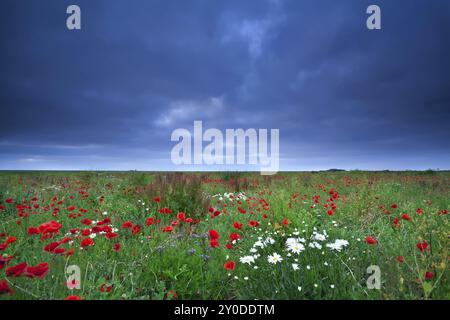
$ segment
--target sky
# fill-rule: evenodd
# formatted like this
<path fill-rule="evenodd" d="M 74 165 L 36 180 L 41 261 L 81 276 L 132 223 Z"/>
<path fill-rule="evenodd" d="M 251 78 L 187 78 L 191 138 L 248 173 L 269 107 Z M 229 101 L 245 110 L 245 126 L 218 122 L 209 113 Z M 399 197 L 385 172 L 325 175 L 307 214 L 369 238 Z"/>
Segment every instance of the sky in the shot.
<path fill-rule="evenodd" d="M 250 166 L 180 166 L 172 163 L 170 153 L 176 142 L 171 141 L 171 133 L 178 128 L 193 130 L 194 120 L 202 120 L 204 128 L 233 129 L 280 129 L 280 170 L 320 170 L 332 168 L 369 170 L 450 169 L 450 0 L 345 1 L 257 0 L 122 1 L 98 0 L 47 0 L 43 1 L 3 0 L 0 13 L 0 170 L 246 170 Z M 76 3 L 81 9 L 81 30 L 68 30 L 66 7 Z M 367 6 L 375 4 L 381 8 L 381 30 L 367 30 Z"/>

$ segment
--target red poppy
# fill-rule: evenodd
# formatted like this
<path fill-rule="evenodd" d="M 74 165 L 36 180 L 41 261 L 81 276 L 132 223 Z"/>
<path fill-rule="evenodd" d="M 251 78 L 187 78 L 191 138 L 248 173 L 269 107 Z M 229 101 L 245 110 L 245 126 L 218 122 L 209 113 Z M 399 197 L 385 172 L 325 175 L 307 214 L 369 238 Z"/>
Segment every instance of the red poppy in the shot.
<path fill-rule="evenodd" d="M 69 211 L 74 211 L 75 210 L 75 206 L 71 205 L 73 206 L 70 206 L 66 209 Z"/>
<path fill-rule="evenodd" d="M 73 255 L 74 251 L 73 247 L 72 250 L 71 248 L 68 252 L 67 250 L 66 257 L 69 257 Z"/>
<path fill-rule="evenodd" d="M 418 208 L 416 211 L 416 213 L 420 215 L 423 214 L 423 209 L 422 208 Z"/>
<path fill-rule="evenodd" d="M 288 219 L 284 218 L 282 221 L 282 224 L 285 226 L 287 226 L 289 223 Z"/>
<path fill-rule="evenodd" d="M 105 235 L 106 238 L 111 239 L 115 238 L 119 235 L 117 233 L 111 232 L 107 232 Z"/>
<path fill-rule="evenodd" d="M 158 196 L 153 199 L 155 203 L 156 201 L 158 204 L 161 200 L 162 199 Z"/>
<path fill-rule="evenodd" d="M 14 266 L 10 267 L 6 269 L 6 275 L 9 277 L 18 277 L 24 273 L 27 267 L 27 264 L 24 262 Z"/>
<path fill-rule="evenodd" d="M 239 230 L 241 230 L 243 225 L 238 223 L 239 222 L 234 222 L 233 227 Z"/>
<path fill-rule="evenodd" d="M 92 224 L 92 220 L 88 219 L 89 218 L 85 218 L 81 220 L 81 224 L 88 226 Z"/>
<path fill-rule="evenodd" d="M 39 234 L 40 233 L 38 229 L 32 226 L 30 226 L 27 231 L 28 235 L 30 235 L 30 236 L 35 234 Z"/>
<path fill-rule="evenodd" d="M 8 282 L 4 279 L 2 280 L 0 280 L 0 295 L 3 294 L 10 294 L 10 295 L 14 293 L 12 289 L 9 287 Z"/>
<path fill-rule="evenodd" d="M 60 242 L 53 242 L 51 243 L 50 243 L 44 247 L 44 251 L 51 253 L 54 253 L 56 249 L 60 244 Z"/>
<path fill-rule="evenodd" d="M 397 204 L 393 204 L 392 203 L 391 208 L 395 209 L 398 208 Z"/>
<path fill-rule="evenodd" d="M 219 234 L 216 230 L 212 229 L 210 229 L 209 232 L 210 240 L 218 240 L 219 238 Z"/>
<path fill-rule="evenodd" d="M 185 221 L 186 217 L 185 219 L 185 215 L 184 212 L 179 212 L 177 216 L 177 219 L 181 221 Z"/>
<path fill-rule="evenodd" d="M 238 207 L 238 211 L 243 214 L 247 213 L 246 212 L 246 210 L 242 209 L 244 208 Z"/>
<path fill-rule="evenodd" d="M 428 244 L 426 241 L 422 241 L 422 242 L 417 243 L 416 246 L 420 251 L 422 253 L 427 249 L 429 245 Z"/>
<path fill-rule="evenodd" d="M 399 227 L 399 222 L 400 222 L 399 218 L 395 218 L 393 221 L 393 222 L 394 227 Z"/>
<path fill-rule="evenodd" d="M 63 300 L 82 300 L 82 298 L 78 296 L 74 295 L 70 295 L 68 296 Z"/>
<path fill-rule="evenodd" d="M 212 239 L 210 241 L 210 246 L 211 248 L 215 248 L 219 247 L 219 243 L 218 240 Z"/>
<path fill-rule="evenodd" d="M 408 221 L 412 220 L 411 219 L 411 218 L 408 214 L 404 213 L 403 215 L 402 213 L 402 219 Z"/>
<path fill-rule="evenodd" d="M 94 245 L 94 241 L 91 238 L 87 237 L 88 238 L 84 238 L 81 243 L 81 247 L 84 248 L 89 246 L 93 246 Z"/>
<path fill-rule="evenodd" d="M 14 202 L 15 201 L 11 198 L 8 198 L 4 201 L 9 204 L 10 204 Z"/>
<path fill-rule="evenodd" d="M 44 262 L 46 263 L 41 263 L 35 266 L 28 266 L 25 271 L 25 275 L 30 278 L 34 278 L 34 277 L 42 279 L 48 272 L 49 270 L 48 263 Z"/>
<path fill-rule="evenodd" d="M 399 263 L 404 263 L 404 261 L 405 261 L 403 256 L 397 256 L 396 258 Z"/>
<path fill-rule="evenodd" d="M 427 271 L 425 274 L 425 279 L 428 280 L 432 280 L 434 275 L 433 272 Z"/>
<path fill-rule="evenodd" d="M 130 229 L 134 226 L 133 225 L 131 221 L 127 221 L 123 223 L 122 228 L 126 229 Z"/>
<path fill-rule="evenodd" d="M 172 232 L 173 231 L 173 227 L 172 226 L 168 226 L 164 228 L 163 231 L 164 232 Z"/>
<path fill-rule="evenodd" d="M 153 217 L 149 217 L 147 220 L 146 224 L 147 226 L 151 226 L 153 224 L 154 218 Z"/>
<path fill-rule="evenodd" d="M 120 243 L 116 243 L 113 245 L 113 249 L 115 252 L 119 252 L 121 250 L 121 246 Z"/>
<path fill-rule="evenodd" d="M 38 228 L 40 234 L 42 234 L 44 239 L 50 237 L 51 237 L 55 234 L 58 234 L 59 230 L 61 229 L 62 225 L 57 222 L 53 220 L 52 221 L 46 222 L 41 224 Z"/>
<path fill-rule="evenodd" d="M 10 262 L 13 257 L 13 256 L 2 257 L 4 256 L 2 255 L 0 255 L 0 270 L 3 269 L 6 264 Z"/>
<path fill-rule="evenodd" d="M 228 261 L 224 264 L 224 268 L 230 271 L 233 271 L 235 269 L 236 263 L 233 261 Z"/>
<path fill-rule="evenodd" d="M 161 208 L 158 212 L 162 214 L 171 214 L 173 212 L 170 208 L 164 207 L 165 208 Z"/>
<path fill-rule="evenodd" d="M 140 225 L 136 224 L 137 225 L 133 226 L 132 230 L 132 234 L 135 235 L 140 232 L 141 228 L 140 229 Z"/>
<path fill-rule="evenodd" d="M 9 244 L 16 242 L 16 237 L 11 236 L 6 239 L 6 241 L 2 244 L 0 244 L 0 251 L 5 250 L 7 247 L 8 249 Z"/>
<path fill-rule="evenodd" d="M 374 245 L 377 244 L 377 240 L 373 237 L 371 236 L 367 236 L 366 239 L 366 243 L 370 245 Z"/>
<path fill-rule="evenodd" d="M 252 220 L 250 220 L 248 224 L 249 226 L 254 227 L 258 227 L 259 225 L 260 224 L 256 221 Z"/>
<path fill-rule="evenodd" d="M 330 216 L 332 216 L 334 213 L 334 211 L 332 210 L 327 210 L 327 214 Z"/>
<path fill-rule="evenodd" d="M 238 233 L 231 233 L 230 236 L 230 242 L 231 242 L 235 241 L 240 240 L 241 237 L 240 236 Z"/>

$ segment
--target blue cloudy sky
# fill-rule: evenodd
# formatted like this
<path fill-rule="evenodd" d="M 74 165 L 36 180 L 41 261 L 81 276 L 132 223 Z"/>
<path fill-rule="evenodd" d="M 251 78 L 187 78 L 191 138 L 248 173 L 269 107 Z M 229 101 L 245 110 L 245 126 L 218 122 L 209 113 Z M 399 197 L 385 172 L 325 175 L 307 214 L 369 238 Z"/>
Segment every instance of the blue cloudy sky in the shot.
<path fill-rule="evenodd" d="M 43 1 L 3 0 L 0 12 L 0 169 L 144 170 L 225 169 L 230 167 L 176 167 L 170 162 L 171 133 L 176 127 L 192 129 L 194 120 L 202 120 L 205 128 L 280 128 L 280 164 L 282 170 L 312 170 L 333 168 L 356 169 L 450 169 L 450 0 L 345 1 L 257 0 L 116 1 L 96 0 L 47 0 Z M 78 3 L 82 12 L 82 30 L 69 32 L 66 27 L 66 7 Z M 382 13 L 382 30 L 369 31 L 366 27 L 366 7 L 371 4 L 380 5 Z"/>

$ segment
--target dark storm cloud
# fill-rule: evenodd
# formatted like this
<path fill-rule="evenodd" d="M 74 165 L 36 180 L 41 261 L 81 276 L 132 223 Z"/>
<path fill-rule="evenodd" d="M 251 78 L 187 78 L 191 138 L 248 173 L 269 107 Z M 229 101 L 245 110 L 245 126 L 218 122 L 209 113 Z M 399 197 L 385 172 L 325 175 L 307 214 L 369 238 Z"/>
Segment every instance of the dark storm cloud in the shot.
<path fill-rule="evenodd" d="M 0 106 L 1 110 L 0 145 L 1 168 L 18 168 L 157 169 L 170 167 L 170 132 L 177 127 L 192 127 L 193 120 L 203 120 L 205 126 L 223 128 L 281 128 L 281 169 L 312 169 L 334 167 L 380 169 L 447 167 L 450 159 L 450 136 L 447 128 L 450 117 L 450 62 L 447 58 L 450 50 L 450 4 L 446 1 L 376 1 L 382 10 L 382 31 L 369 31 L 365 26 L 367 1 L 287 1 L 277 0 L 255 1 L 134 1 L 126 4 L 118 1 L 76 1 L 82 9 L 82 31 L 68 31 L 65 27 L 66 7 L 74 1 L 3 1 L 0 16 Z"/>

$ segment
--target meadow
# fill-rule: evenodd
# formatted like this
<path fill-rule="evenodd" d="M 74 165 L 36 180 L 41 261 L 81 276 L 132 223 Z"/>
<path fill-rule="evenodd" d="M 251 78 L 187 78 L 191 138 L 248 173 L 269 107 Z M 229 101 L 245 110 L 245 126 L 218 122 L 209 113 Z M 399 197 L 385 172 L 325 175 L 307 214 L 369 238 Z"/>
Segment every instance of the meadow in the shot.
<path fill-rule="evenodd" d="M 0 172 L 0 299 L 299 299 L 450 299 L 448 263 L 449 233 L 449 190 L 450 172 L 339 172 L 329 172 L 282 173 L 272 176 L 261 176 L 257 173 L 155 173 L 133 172 Z"/>

